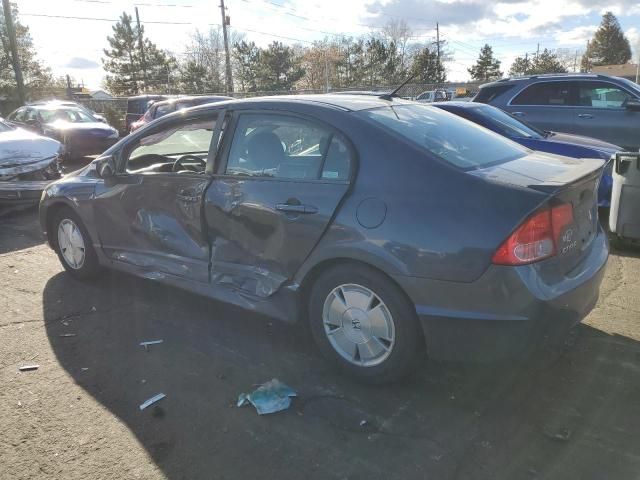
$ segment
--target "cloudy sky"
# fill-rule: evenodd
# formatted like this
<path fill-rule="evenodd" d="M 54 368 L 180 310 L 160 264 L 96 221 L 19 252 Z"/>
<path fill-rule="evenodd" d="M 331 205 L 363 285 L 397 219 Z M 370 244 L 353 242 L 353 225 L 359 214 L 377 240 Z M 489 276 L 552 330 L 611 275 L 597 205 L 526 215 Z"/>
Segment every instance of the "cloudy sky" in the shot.
<path fill-rule="evenodd" d="M 394 19 L 404 19 L 411 27 L 415 41 L 432 41 L 435 37 L 435 23 L 439 22 L 441 38 L 447 41 L 453 60 L 447 65 L 450 80 L 467 80 L 467 67 L 473 64 L 482 45 L 489 42 L 506 70 L 516 56 L 534 52 L 539 48 L 563 48 L 575 50 L 583 48 L 597 27 L 604 11 L 613 10 L 631 42 L 637 59 L 640 37 L 640 0 L 505 0 L 493 2 L 476 0 L 225 0 L 232 26 L 260 45 L 265 45 L 274 40 L 306 44 L 330 35 L 362 35 Z M 17 0 L 21 21 L 29 27 L 40 56 L 59 75 L 69 74 L 90 88 L 99 88 L 104 74 L 101 67 L 101 55 L 114 20 L 123 11 L 133 14 L 133 7 L 137 5 L 148 36 L 160 47 L 171 51 L 179 56 L 193 31 L 220 24 L 219 0 Z"/>

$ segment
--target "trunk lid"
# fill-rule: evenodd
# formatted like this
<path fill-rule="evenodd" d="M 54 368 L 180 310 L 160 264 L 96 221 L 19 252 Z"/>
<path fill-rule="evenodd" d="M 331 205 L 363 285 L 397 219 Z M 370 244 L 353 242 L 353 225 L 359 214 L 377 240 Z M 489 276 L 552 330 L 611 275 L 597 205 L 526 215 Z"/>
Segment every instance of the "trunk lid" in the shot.
<path fill-rule="evenodd" d="M 556 256 L 542 262 L 553 267 L 563 274 L 569 273 L 588 252 L 598 231 L 597 190 L 605 163 L 599 159 L 575 159 L 549 154 L 536 153 L 518 159 L 489 167 L 472 171 L 470 173 L 492 182 L 512 185 L 516 187 L 532 189 L 547 194 L 549 199 L 540 207 L 552 207 L 567 203 L 572 205 L 574 221 L 563 228 L 556 239 Z"/>

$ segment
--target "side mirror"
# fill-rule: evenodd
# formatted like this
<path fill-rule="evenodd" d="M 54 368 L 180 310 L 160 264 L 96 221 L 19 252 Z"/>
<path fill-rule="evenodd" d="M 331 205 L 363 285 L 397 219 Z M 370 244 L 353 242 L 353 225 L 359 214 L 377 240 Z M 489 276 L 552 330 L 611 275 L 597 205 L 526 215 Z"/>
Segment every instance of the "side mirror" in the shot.
<path fill-rule="evenodd" d="M 101 178 L 109 178 L 115 176 L 116 172 L 115 164 L 114 160 L 112 156 L 108 156 L 101 159 L 97 160 L 96 170 L 98 174 Z"/>
<path fill-rule="evenodd" d="M 640 111 L 640 99 L 630 99 L 625 102 L 625 107 L 627 110 L 636 111 Z"/>

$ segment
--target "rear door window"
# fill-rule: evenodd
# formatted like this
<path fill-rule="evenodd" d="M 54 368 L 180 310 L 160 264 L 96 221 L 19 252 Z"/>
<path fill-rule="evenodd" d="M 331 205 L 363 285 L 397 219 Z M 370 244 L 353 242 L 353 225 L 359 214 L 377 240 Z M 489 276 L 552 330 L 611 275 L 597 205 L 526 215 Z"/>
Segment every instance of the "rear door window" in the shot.
<path fill-rule="evenodd" d="M 344 181 L 349 179 L 352 158 L 351 151 L 339 134 L 322 125 L 296 117 L 278 114 L 243 114 L 239 117 L 229 155 L 225 173 L 229 175 L 314 180 L 318 179 Z"/>
<path fill-rule="evenodd" d="M 591 81 L 580 82 L 579 91 L 579 106 L 601 109 L 618 109 L 623 108 L 627 100 L 633 97 L 627 92 L 613 84 L 607 82 Z"/>
<path fill-rule="evenodd" d="M 550 81 L 536 83 L 529 86 L 511 101 L 511 105 L 553 106 L 573 106 L 577 105 L 577 93 L 578 87 L 577 82 L 565 81 Z"/>
<path fill-rule="evenodd" d="M 513 85 L 498 85 L 496 86 L 492 86 L 481 88 L 477 95 L 473 99 L 474 102 L 485 103 L 489 103 L 499 96 L 505 93 L 513 88 Z"/>
<path fill-rule="evenodd" d="M 480 126 L 437 108 L 426 105 L 413 104 L 377 108 L 361 111 L 357 114 L 401 136 L 439 158 L 451 164 L 464 169 L 470 169 L 507 161 L 527 155 L 527 150 L 514 142 Z"/>

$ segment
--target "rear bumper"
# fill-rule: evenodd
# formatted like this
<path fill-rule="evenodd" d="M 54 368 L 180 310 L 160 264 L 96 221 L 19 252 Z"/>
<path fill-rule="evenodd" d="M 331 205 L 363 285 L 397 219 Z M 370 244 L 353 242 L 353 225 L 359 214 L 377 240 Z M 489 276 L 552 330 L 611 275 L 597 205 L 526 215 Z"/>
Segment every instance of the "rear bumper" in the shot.
<path fill-rule="evenodd" d="M 539 272 L 540 266 L 535 264 L 519 267 L 491 266 L 481 278 L 471 283 L 445 282 L 401 276 L 394 277 L 412 299 L 423 328 L 430 357 L 441 360 L 456 361 L 488 361 L 524 356 L 543 344 L 563 339 L 570 328 L 584 318 L 596 304 L 608 256 L 608 241 L 604 232 L 600 231 L 593 241 L 591 251 L 578 266 L 559 281 L 547 283 Z"/>
<path fill-rule="evenodd" d="M 42 192 L 46 186 L 56 180 L 46 180 L 44 181 L 14 181 L 0 182 L 0 203 L 13 205 L 18 204 L 36 204 L 40 199 Z"/>

